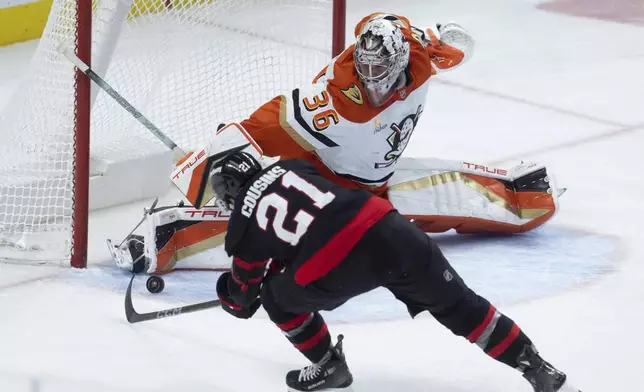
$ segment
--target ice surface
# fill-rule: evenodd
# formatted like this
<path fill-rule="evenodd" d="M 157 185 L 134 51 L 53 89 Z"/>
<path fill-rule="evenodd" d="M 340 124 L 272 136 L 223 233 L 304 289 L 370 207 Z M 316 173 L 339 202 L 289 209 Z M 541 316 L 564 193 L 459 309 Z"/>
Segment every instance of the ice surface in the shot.
<path fill-rule="evenodd" d="M 559 183 L 569 189 L 562 199 L 560 211 L 551 224 L 536 232 L 510 237 L 438 235 L 439 244 L 471 286 L 492 299 L 530 335 L 545 357 L 561 368 L 586 392 L 640 391 L 643 343 L 638 334 L 644 327 L 644 267 L 642 260 L 643 181 L 644 109 L 641 98 L 644 87 L 644 29 L 641 25 L 563 15 L 535 8 L 539 1 L 493 0 L 488 1 L 460 0 L 423 2 L 400 0 L 396 2 L 353 0 L 349 2 L 348 25 L 371 11 L 388 10 L 410 16 L 416 26 L 454 19 L 470 29 L 478 41 L 472 62 L 453 72 L 437 77 L 429 93 L 428 105 L 406 154 L 512 164 L 522 158 L 543 160 L 556 172 Z M 133 326 L 124 321 L 123 294 L 129 276 L 111 267 L 103 239 L 124 237 L 148 201 L 95 212 L 90 218 L 90 268 L 84 272 L 52 267 L 0 264 L 0 392 L 153 391 L 284 391 L 284 372 L 307 364 L 262 313 L 250 321 L 235 320 L 217 309 Z M 344 333 L 348 359 L 356 380 L 353 390 L 375 392 L 530 392 L 529 386 L 513 371 L 495 363 L 464 340 L 453 336 L 426 314 L 412 321 L 386 292 L 378 291 L 352 301 L 327 316 L 332 333 Z M 143 292 L 143 277 L 136 281 L 135 302 L 142 312 L 213 297 L 215 273 L 168 275 L 165 293 L 155 296 Z M 34 45 L 30 43 L 0 49 L 0 104 L 5 103 Z"/>

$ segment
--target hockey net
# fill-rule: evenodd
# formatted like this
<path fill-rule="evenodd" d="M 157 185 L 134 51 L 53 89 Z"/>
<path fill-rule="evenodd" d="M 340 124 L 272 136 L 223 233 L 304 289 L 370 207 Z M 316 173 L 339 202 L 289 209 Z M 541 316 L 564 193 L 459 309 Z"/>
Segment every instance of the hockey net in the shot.
<path fill-rule="evenodd" d="M 167 155 L 167 149 L 110 97 L 90 84 L 56 49 L 61 42 L 71 43 L 81 58 L 184 150 L 189 150 L 208 138 L 220 123 L 242 120 L 265 101 L 302 83 L 308 83 L 331 57 L 334 43 L 336 51 L 344 45 L 344 3 L 336 0 L 128 0 L 55 0 L 43 36 L 20 88 L 0 116 L 0 259 L 53 262 L 81 267 L 86 263 L 87 207 L 101 207 L 145 197 L 148 186 L 131 180 L 100 183 L 101 178 L 108 178 L 110 168 L 120 167 L 123 172 L 150 171 L 139 175 L 143 178 L 151 177 L 156 157 Z M 88 123 L 92 144 L 87 146 Z M 161 174 L 169 179 L 169 171 Z M 89 41 L 91 31 L 91 55 Z"/>

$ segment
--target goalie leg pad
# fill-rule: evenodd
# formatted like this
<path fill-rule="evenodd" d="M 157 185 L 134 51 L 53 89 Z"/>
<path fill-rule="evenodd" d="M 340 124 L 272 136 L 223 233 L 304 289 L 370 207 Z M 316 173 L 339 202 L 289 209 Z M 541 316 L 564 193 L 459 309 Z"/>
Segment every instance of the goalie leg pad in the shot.
<path fill-rule="evenodd" d="M 560 192 L 552 175 L 544 165 L 532 163 L 523 163 L 508 170 L 462 162 L 420 158 L 412 160 L 401 159 L 398 170 L 389 183 L 388 196 L 398 211 L 411 219 L 426 232 L 443 232 L 454 228 L 460 233 L 490 232 L 517 233 L 529 231 L 541 226 L 553 217 L 558 207 L 558 197 Z"/>
<path fill-rule="evenodd" d="M 156 208 L 149 211 L 141 228 L 142 234 L 131 235 L 119 248 L 108 239 L 108 247 L 117 266 L 135 273 L 140 272 L 159 274 L 171 272 L 176 268 L 193 269 L 229 269 L 231 264 L 230 260 L 224 252 L 217 252 L 216 248 L 224 243 L 229 213 L 218 207 L 209 207 L 198 209 L 188 206 L 177 206 Z M 209 251 L 214 251 L 206 257 L 191 258 L 197 254 L 201 255 Z M 204 259 L 203 261 L 195 263 L 193 259 Z"/>

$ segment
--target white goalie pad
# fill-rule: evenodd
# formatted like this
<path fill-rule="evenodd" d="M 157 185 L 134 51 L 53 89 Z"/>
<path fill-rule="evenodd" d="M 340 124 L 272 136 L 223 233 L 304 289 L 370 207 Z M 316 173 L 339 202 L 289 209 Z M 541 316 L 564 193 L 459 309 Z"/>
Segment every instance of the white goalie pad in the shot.
<path fill-rule="evenodd" d="M 504 184 L 511 185 L 514 181 L 537 171 L 546 169 L 545 165 L 531 162 L 522 163 L 509 169 L 496 168 L 491 166 L 461 161 L 444 160 L 433 158 L 400 158 L 396 171 L 388 183 L 388 197 L 399 212 L 409 216 L 434 216 L 472 218 L 518 226 L 523 225 L 557 208 L 557 198 L 561 191 L 556 188 L 555 180 L 549 172 L 546 178 L 553 206 L 549 208 L 524 208 L 515 204 L 514 191 L 506 188 Z M 497 188 L 491 187 L 469 175 L 492 178 L 501 181 Z"/>
<path fill-rule="evenodd" d="M 108 248 L 117 267 L 134 272 L 165 273 L 172 271 L 179 260 L 183 269 L 199 270 L 204 269 L 213 270 L 230 269 L 231 261 L 220 245 L 224 243 L 229 213 L 215 206 L 197 209 L 192 206 L 183 205 L 155 208 L 147 211 L 139 230 L 120 246 L 107 239 Z M 132 249 L 138 245 L 138 249 Z"/>

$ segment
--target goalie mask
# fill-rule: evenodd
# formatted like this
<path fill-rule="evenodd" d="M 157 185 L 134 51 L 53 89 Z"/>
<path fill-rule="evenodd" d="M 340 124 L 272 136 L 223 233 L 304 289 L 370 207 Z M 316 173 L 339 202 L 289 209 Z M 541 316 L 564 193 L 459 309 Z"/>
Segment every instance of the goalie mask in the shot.
<path fill-rule="evenodd" d="M 245 185 L 249 181 L 258 173 L 262 170 L 260 163 L 251 155 L 245 152 L 238 152 L 224 158 L 211 172 L 211 184 L 216 196 L 218 205 L 231 211 L 234 210 L 235 201 L 240 191 Z"/>
<path fill-rule="evenodd" d="M 399 78 L 409 63 L 410 47 L 401 30 L 395 23 L 398 19 L 391 15 L 383 15 L 365 23 L 358 34 L 353 56 L 356 70 L 361 80 L 367 96 L 372 105 L 381 106 L 391 98 L 399 86 Z"/>

